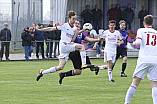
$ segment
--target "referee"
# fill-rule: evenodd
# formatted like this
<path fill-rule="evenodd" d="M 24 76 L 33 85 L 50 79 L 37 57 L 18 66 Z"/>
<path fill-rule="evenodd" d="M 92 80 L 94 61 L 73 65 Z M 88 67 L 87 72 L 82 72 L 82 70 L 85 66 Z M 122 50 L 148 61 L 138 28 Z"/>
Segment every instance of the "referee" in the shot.
<path fill-rule="evenodd" d="M 125 24 L 127 23 L 123 20 L 122 19 L 119 23 L 120 25 L 120 29 L 118 31 L 122 34 L 124 43 L 117 47 L 117 51 L 116 60 L 114 64 L 112 69 L 113 69 L 116 62 L 120 56 L 123 58 L 122 68 L 121 75 L 120 73 L 121 77 L 126 77 L 128 76 L 124 73 L 124 72 L 126 68 L 127 64 L 127 49 L 128 51 L 127 43 L 127 39 L 129 32 L 125 30 L 126 26 Z"/>
<path fill-rule="evenodd" d="M 64 77 L 79 75 L 82 73 L 82 67 L 81 69 L 82 64 L 80 55 L 79 51 L 73 51 L 75 52 L 70 52 L 69 57 L 72 61 L 73 63 L 73 67 L 74 65 L 75 70 L 71 70 L 66 72 L 60 72 L 59 75 L 60 76 L 59 83 L 62 84 L 62 81 Z M 96 39 L 87 37 L 87 36 L 82 33 L 80 34 L 76 37 L 76 38 L 74 42 L 77 43 L 81 44 L 81 41 L 84 40 L 88 41 L 89 42 L 96 42 L 100 41 L 100 39 Z M 98 67 L 94 67 L 94 65 L 91 65 L 91 63 L 88 56 L 86 56 L 86 61 L 87 65 L 89 65 L 89 66 L 91 70 L 91 71 L 95 71 L 96 76 L 97 75 L 99 71 L 99 68 Z M 79 21 L 77 21 L 79 20 L 75 21 L 75 26 L 78 27 L 79 27 Z M 86 67 L 88 68 L 88 66 Z"/>

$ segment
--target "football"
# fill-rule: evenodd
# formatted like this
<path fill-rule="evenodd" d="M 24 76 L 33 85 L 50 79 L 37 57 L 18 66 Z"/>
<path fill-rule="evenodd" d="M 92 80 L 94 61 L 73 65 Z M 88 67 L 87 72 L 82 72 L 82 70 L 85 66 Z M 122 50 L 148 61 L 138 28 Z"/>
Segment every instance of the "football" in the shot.
<path fill-rule="evenodd" d="M 83 26 L 83 30 L 87 32 L 90 32 L 92 29 L 93 28 L 91 24 L 89 23 L 85 23 Z"/>

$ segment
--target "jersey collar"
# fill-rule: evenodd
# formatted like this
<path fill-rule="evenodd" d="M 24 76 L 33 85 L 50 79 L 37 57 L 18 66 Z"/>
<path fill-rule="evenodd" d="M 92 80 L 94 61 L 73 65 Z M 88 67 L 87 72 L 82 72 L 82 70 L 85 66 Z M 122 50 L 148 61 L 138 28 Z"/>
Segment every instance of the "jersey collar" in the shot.
<path fill-rule="evenodd" d="M 72 27 L 71 25 L 68 21 L 69 26 L 72 28 L 75 26 L 73 25 Z"/>
<path fill-rule="evenodd" d="M 110 32 L 113 33 L 116 31 L 114 30 L 113 32 L 109 29 Z"/>

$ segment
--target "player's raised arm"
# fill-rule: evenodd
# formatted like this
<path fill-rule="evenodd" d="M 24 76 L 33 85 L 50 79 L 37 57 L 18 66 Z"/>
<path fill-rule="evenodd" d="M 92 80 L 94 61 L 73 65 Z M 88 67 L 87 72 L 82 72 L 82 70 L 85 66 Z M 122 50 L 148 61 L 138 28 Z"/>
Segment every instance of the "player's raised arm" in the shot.
<path fill-rule="evenodd" d="M 52 31 L 57 30 L 56 27 L 45 27 L 47 28 L 37 29 L 34 30 L 38 31 Z"/>

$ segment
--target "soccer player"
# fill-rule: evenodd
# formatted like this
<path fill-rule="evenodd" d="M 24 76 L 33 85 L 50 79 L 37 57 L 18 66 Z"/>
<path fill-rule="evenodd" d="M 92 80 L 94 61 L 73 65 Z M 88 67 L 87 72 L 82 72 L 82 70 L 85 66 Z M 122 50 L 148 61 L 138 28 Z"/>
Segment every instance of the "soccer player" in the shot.
<path fill-rule="evenodd" d="M 73 51 L 78 50 L 80 51 L 80 55 L 82 60 L 81 59 L 82 63 L 82 68 L 83 68 L 87 67 L 86 62 L 86 57 L 85 46 L 81 44 L 74 43 L 71 41 L 74 41 L 78 34 L 82 32 L 78 29 L 77 28 L 74 24 L 76 20 L 77 19 L 76 14 L 74 11 L 70 11 L 69 10 L 68 15 L 69 22 L 55 27 L 49 27 L 41 29 L 35 29 L 38 31 L 46 31 L 61 30 L 61 34 L 60 47 L 60 53 L 59 60 L 60 62 L 58 66 L 54 67 L 52 67 L 46 70 L 40 69 L 39 73 L 36 80 L 38 81 L 43 75 L 44 74 L 53 73 L 55 72 L 63 69 L 68 59 L 69 53 Z"/>
<path fill-rule="evenodd" d="M 106 45 L 105 43 L 104 58 L 104 62 L 107 62 L 108 64 L 108 70 L 109 82 L 115 82 L 112 77 L 112 68 L 114 61 L 115 63 L 116 54 L 116 50 L 117 46 L 121 46 L 119 45 L 123 44 L 123 38 L 120 32 L 116 30 L 115 29 L 116 25 L 116 21 L 114 20 L 110 20 L 109 23 L 109 30 L 104 31 L 102 35 L 99 37 L 104 37 L 105 39 Z"/>
<path fill-rule="evenodd" d="M 133 74 L 133 79 L 132 83 L 127 92 L 125 99 L 125 104 L 129 104 L 129 103 L 135 92 L 136 88 L 139 84 L 141 80 L 143 80 L 147 72 L 147 77 L 151 82 L 152 92 L 153 104 L 157 104 L 157 43 L 156 45 L 157 37 L 157 32 L 156 30 L 152 28 L 153 22 L 153 17 L 152 15 L 148 15 L 144 17 L 144 21 L 143 23 L 145 28 L 142 28 L 138 29 L 137 34 L 137 36 L 135 42 L 133 42 L 133 45 L 140 45 L 140 47 L 138 59 L 137 64 L 135 70 Z"/>
<path fill-rule="evenodd" d="M 119 46 L 117 46 L 117 51 L 115 63 L 113 64 L 113 68 L 111 69 L 113 69 L 116 62 L 120 56 L 123 58 L 122 69 L 121 73 L 121 77 L 127 77 L 127 76 L 124 72 L 126 68 L 127 62 L 127 48 L 128 50 L 127 43 L 127 39 L 129 32 L 125 30 L 126 26 L 125 24 L 127 23 L 123 20 L 122 19 L 119 23 L 120 25 L 120 29 L 118 30 L 122 35 L 124 43 Z"/>
<path fill-rule="evenodd" d="M 78 51 L 73 51 L 75 52 L 70 52 L 69 57 L 72 61 L 73 63 L 73 67 L 74 65 L 75 70 L 71 70 L 66 72 L 60 72 L 59 74 L 60 78 L 59 83 L 62 84 L 62 81 L 64 77 L 72 76 L 76 75 L 80 75 L 82 72 L 82 70 L 81 65 L 82 65 L 81 61 L 80 52 Z M 80 44 L 81 44 L 81 41 L 84 40 L 88 41 L 89 42 L 97 42 L 101 40 L 101 38 L 97 39 L 87 37 L 87 36 L 82 33 L 80 33 L 76 38 L 74 42 Z M 91 71 L 95 71 L 96 76 L 97 75 L 99 71 L 99 68 L 97 67 L 93 67 L 95 68 L 91 68 Z M 88 56 L 86 56 L 86 62 L 87 64 L 91 64 L 91 63 Z M 77 19 L 75 22 L 75 26 L 79 28 L 79 22 Z"/>

